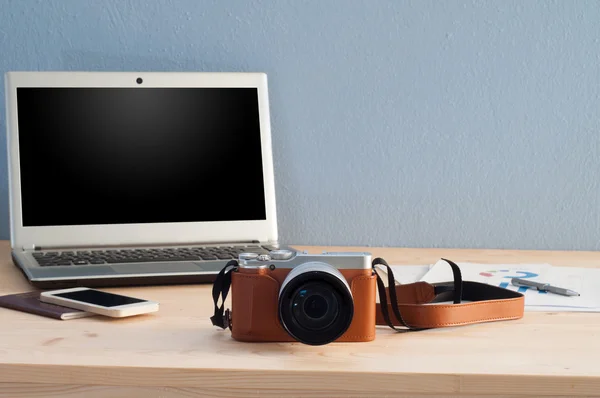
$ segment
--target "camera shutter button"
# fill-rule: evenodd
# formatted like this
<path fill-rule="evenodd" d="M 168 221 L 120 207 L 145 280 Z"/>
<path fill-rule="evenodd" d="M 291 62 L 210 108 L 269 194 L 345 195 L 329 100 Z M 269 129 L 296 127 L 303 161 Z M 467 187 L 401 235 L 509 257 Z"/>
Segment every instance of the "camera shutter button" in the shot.
<path fill-rule="evenodd" d="M 293 256 L 293 252 L 289 250 L 275 250 L 270 252 L 271 259 L 276 260 L 287 260 L 291 258 Z"/>
<path fill-rule="evenodd" d="M 239 255 L 239 259 L 242 260 L 252 260 L 257 259 L 258 255 L 259 254 L 248 252 L 244 252 L 240 254 Z"/>

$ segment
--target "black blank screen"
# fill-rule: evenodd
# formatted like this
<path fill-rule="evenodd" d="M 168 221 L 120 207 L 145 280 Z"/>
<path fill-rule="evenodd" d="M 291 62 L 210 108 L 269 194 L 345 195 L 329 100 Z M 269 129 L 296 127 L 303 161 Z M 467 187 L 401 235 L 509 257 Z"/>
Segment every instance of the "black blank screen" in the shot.
<path fill-rule="evenodd" d="M 75 225 L 129 223 L 251 220 L 266 220 L 261 151 L 258 99 L 257 88 L 17 88 L 23 222 L 24 226 Z M 238 195 L 243 185 L 243 196 Z"/>
<path fill-rule="evenodd" d="M 114 307 L 129 304 L 145 302 L 144 300 L 105 292 L 91 289 L 89 290 L 84 290 L 55 294 L 55 296 L 78 301 L 106 307 Z"/>

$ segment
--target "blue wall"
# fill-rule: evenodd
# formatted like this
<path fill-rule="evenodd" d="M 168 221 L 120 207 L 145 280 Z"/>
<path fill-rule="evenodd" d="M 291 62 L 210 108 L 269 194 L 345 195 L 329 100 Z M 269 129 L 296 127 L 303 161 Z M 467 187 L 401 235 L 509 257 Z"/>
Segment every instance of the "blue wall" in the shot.
<path fill-rule="evenodd" d="M 293 1 L 258 0 L 248 1 L 0 0 L 0 73 L 10 70 L 83 70 L 264 71 L 269 75 L 280 234 L 284 241 L 300 244 L 359 244 L 378 246 L 598 249 L 600 220 L 600 23 L 600 2 L 335 0 Z M 2 141 L 0 171 L 0 238 L 8 238 L 5 145 Z M 4 142 L 5 124 L 2 116 L 1 135 Z M 0 104 L 4 110 L 3 87 L 0 91 Z"/>

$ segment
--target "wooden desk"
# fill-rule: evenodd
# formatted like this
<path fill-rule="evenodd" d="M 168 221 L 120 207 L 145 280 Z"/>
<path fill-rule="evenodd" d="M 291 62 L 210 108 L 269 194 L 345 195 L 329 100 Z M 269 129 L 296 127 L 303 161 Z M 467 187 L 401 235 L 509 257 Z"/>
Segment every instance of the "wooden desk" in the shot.
<path fill-rule="evenodd" d="M 58 396 L 163 397 L 216 396 L 238 397 L 259 396 L 277 397 L 400 396 L 405 397 L 460 396 L 511 397 L 534 396 L 600 396 L 600 314 L 564 313 L 528 313 L 520 320 L 399 334 L 382 327 L 373 343 L 333 344 L 317 347 L 300 344 L 252 344 L 233 341 L 228 331 L 215 330 L 208 321 L 213 312 L 209 285 L 107 289 L 160 301 L 160 313 L 121 320 L 110 320 L 99 317 L 67 321 L 60 321 L 0 308 L 0 396 L 14 397 L 35 395 L 42 397 Z M 444 256 L 456 261 L 501 262 L 549 262 L 555 265 L 594 266 L 600 264 L 600 253 L 532 251 L 388 249 L 353 248 L 370 251 L 394 264 L 429 264 Z M 3 241 L 0 250 L 0 294 L 19 292 L 31 289 L 9 259 L 8 244 Z M 325 248 L 309 248 L 318 252 Z"/>

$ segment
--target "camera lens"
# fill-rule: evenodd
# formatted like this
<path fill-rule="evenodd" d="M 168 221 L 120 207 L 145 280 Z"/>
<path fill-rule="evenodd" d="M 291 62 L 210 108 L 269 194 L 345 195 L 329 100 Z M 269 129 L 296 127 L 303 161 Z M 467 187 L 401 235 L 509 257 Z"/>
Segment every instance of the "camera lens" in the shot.
<path fill-rule="evenodd" d="M 303 308 L 304 312 L 309 318 L 314 319 L 322 319 L 327 313 L 329 308 L 329 304 L 326 299 L 322 296 L 312 295 L 304 302 Z"/>
<path fill-rule="evenodd" d="M 354 308 L 350 289 L 343 275 L 335 268 L 323 263 L 305 263 L 293 269 L 284 281 L 280 290 L 279 303 L 279 317 L 282 324 L 288 333 L 297 340 L 306 344 L 315 345 L 327 344 L 339 338 L 347 329 L 352 321 Z"/>
<path fill-rule="evenodd" d="M 317 282 L 313 282 L 299 287 L 293 295 L 291 300 L 292 306 L 292 313 L 299 326 L 307 330 L 315 331 L 319 331 L 331 326 L 339 314 L 340 306 L 340 297 L 331 287 L 323 283 Z"/>
<path fill-rule="evenodd" d="M 137 84 L 142 84 L 143 81 L 142 78 L 138 77 L 136 80 Z"/>

